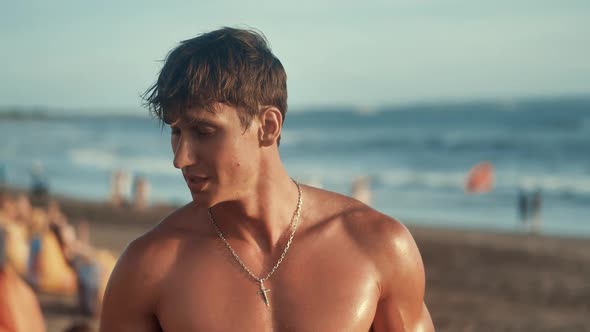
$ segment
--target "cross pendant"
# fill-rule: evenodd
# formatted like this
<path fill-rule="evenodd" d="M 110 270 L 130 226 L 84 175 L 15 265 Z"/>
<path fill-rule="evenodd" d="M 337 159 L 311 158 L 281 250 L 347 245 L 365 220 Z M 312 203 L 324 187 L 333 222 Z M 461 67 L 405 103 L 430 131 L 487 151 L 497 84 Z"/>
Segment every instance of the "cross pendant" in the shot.
<path fill-rule="evenodd" d="M 260 285 L 260 290 L 261 291 L 257 292 L 263 296 L 263 299 L 267 307 L 270 305 L 269 302 L 269 300 L 266 293 L 271 291 L 268 289 L 264 288 L 264 285 L 262 280 L 259 281 Z"/>

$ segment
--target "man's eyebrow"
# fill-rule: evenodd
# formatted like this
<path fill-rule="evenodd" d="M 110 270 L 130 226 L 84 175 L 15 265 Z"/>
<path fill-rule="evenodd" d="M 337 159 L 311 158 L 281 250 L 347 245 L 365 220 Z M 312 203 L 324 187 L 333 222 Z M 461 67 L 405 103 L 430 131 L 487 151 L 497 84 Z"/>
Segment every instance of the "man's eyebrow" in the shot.
<path fill-rule="evenodd" d="M 187 123 L 188 123 L 192 125 L 202 125 L 215 126 L 216 124 L 213 120 L 206 118 L 198 116 L 189 116 L 191 117 L 187 117 Z"/>
<path fill-rule="evenodd" d="M 168 125 L 173 126 L 181 124 L 189 125 L 194 126 L 194 125 L 205 126 L 217 126 L 215 120 L 200 114 L 189 113 L 185 113 L 179 117 L 172 119 L 173 121 L 168 122 Z"/>
<path fill-rule="evenodd" d="M 179 117 L 175 117 L 165 118 L 163 122 L 167 125 L 172 126 L 178 125 L 179 123 L 183 123 L 191 125 L 201 125 L 216 126 L 216 122 L 210 118 L 204 117 L 200 115 L 190 114 L 184 114 Z"/>

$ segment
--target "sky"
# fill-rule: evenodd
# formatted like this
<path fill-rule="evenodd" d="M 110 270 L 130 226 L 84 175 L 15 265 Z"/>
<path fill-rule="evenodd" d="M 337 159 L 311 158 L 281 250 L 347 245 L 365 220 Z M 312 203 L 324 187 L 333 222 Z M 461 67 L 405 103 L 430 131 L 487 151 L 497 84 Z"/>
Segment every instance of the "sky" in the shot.
<path fill-rule="evenodd" d="M 93 1 L 39 1 L 21 0 L 2 2 L 0 15 L 0 107 L 38 107 L 90 110 L 94 109 L 135 110 L 141 105 L 140 95 L 155 79 L 166 55 L 178 42 L 223 26 L 251 27 L 262 31 L 270 42 L 273 51 L 287 69 L 290 108 L 345 105 L 366 108 L 407 103 L 544 96 L 590 95 L 590 0 L 567 1 L 523 0 L 518 1 L 428 0 L 339 1 L 303 0 L 289 2 L 252 0 L 182 1 L 113 0 Z"/>

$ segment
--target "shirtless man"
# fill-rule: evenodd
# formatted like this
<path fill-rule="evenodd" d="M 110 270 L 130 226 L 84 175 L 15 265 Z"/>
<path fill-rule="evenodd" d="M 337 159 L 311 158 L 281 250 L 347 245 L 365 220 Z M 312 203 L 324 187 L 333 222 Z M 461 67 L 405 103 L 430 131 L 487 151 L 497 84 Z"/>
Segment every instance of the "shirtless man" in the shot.
<path fill-rule="evenodd" d="M 192 202 L 172 213 L 146 234 L 130 243 L 120 258 L 109 282 L 105 297 L 101 320 L 101 331 L 208 331 L 330 331 L 434 331 L 432 322 L 424 302 L 425 278 L 420 254 L 408 230 L 400 223 L 351 198 L 296 183 L 288 175 L 280 159 L 278 145 L 287 107 L 286 74 L 279 60 L 270 52 L 263 37 L 253 31 L 223 28 L 183 42 L 169 54 L 157 81 L 146 95 L 151 110 L 170 128 L 175 167 L 181 170 L 192 196 Z"/>

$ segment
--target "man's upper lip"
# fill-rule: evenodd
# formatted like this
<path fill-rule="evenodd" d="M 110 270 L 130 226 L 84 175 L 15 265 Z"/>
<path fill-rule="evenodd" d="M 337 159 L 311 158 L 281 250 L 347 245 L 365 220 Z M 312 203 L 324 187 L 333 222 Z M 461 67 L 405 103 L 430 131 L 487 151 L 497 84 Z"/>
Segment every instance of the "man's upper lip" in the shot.
<path fill-rule="evenodd" d="M 194 182 L 201 181 L 207 179 L 207 177 L 206 176 L 190 175 L 185 175 L 185 178 L 187 182 Z"/>

